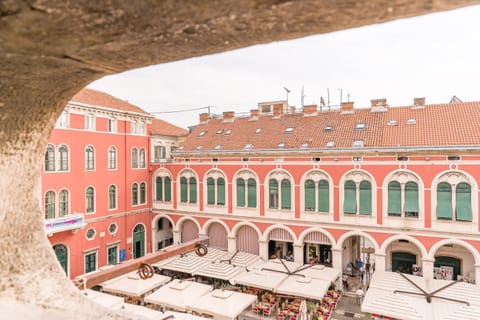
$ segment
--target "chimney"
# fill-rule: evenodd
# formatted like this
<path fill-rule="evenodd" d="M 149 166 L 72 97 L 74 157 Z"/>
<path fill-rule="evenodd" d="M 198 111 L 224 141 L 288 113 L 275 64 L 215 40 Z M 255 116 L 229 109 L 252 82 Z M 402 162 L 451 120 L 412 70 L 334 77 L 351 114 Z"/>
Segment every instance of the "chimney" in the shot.
<path fill-rule="evenodd" d="M 234 120 L 235 112 L 233 111 L 226 111 L 228 112 L 223 112 L 223 121 L 226 122 L 232 122 Z"/>
<path fill-rule="evenodd" d="M 316 114 L 317 110 L 317 105 L 306 105 L 305 107 L 304 105 L 303 111 L 304 115 L 312 115 Z"/>
<path fill-rule="evenodd" d="M 342 102 L 342 103 L 341 107 L 342 111 L 346 111 L 347 109 L 349 111 L 354 109 L 354 102 Z"/>
<path fill-rule="evenodd" d="M 199 116 L 199 122 L 202 123 L 207 123 L 209 119 L 209 113 L 201 113 Z"/>
<path fill-rule="evenodd" d="M 250 116 L 253 118 L 255 118 L 259 116 L 259 110 L 257 109 L 254 109 L 250 110 Z"/>
<path fill-rule="evenodd" d="M 371 107 L 386 107 L 387 105 L 387 100 L 386 98 L 382 98 L 380 99 L 371 99 Z"/>
<path fill-rule="evenodd" d="M 414 98 L 413 101 L 413 106 L 416 107 L 420 107 L 425 106 L 425 97 L 421 97 L 423 98 Z"/>
<path fill-rule="evenodd" d="M 277 117 L 283 114 L 283 104 L 274 104 L 273 107 L 273 116 L 276 117 Z"/>

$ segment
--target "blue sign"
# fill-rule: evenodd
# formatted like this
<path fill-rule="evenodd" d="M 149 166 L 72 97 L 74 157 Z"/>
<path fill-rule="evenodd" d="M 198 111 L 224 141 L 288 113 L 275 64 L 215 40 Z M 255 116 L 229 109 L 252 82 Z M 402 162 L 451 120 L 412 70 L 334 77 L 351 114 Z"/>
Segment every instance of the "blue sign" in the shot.
<path fill-rule="evenodd" d="M 126 258 L 126 251 L 125 249 L 121 249 L 120 252 L 120 261 L 124 261 Z"/>

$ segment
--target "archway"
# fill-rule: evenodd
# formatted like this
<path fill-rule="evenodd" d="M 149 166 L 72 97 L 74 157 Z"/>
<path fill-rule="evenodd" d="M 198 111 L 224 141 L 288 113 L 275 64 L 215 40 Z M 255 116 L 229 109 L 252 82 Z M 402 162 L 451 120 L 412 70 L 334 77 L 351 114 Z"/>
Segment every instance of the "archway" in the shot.
<path fill-rule="evenodd" d="M 434 255 L 434 278 L 439 279 L 453 280 L 462 279 L 474 282 L 475 278 L 475 258 L 467 248 L 457 243 L 448 243 L 450 244 L 445 244 L 438 248 Z"/>
<path fill-rule="evenodd" d="M 274 259 L 278 258 L 285 259 L 290 261 L 294 261 L 294 253 L 293 246 L 294 240 L 291 234 L 287 229 L 277 227 L 270 230 L 267 237 L 268 245 L 268 256 L 270 259 Z"/>
<path fill-rule="evenodd" d="M 252 227 L 248 225 L 243 225 L 237 230 L 236 235 L 236 245 L 237 251 L 240 251 L 250 253 L 257 255 L 259 254 L 259 237 L 257 231 Z"/>
<path fill-rule="evenodd" d="M 209 238 L 209 246 L 215 248 L 221 249 L 223 250 L 227 250 L 228 248 L 227 230 L 225 228 L 221 223 L 217 222 L 212 222 L 209 226 L 207 230 L 207 234 Z"/>
<path fill-rule="evenodd" d="M 173 244 L 173 227 L 172 223 L 168 218 L 164 217 L 160 217 L 154 225 L 155 229 L 153 230 L 156 241 L 155 245 L 156 251 L 161 249 L 169 246 Z"/>
<path fill-rule="evenodd" d="M 330 238 L 325 234 L 319 231 L 310 231 L 304 238 L 304 263 L 314 262 L 329 265 L 332 263 L 332 244 Z"/>
<path fill-rule="evenodd" d="M 145 228 L 143 224 L 137 224 L 134 229 L 133 232 L 133 238 L 132 242 L 133 250 L 133 258 L 135 259 L 141 257 L 145 255 Z"/>
<path fill-rule="evenodd" d="M 386 270 L 390 270 L 393 272 L 400 272 L 409 274 L 422 275 L 422 261 L 425 251 L 422 244 L 417 242 L 415 238 L 404 236 L 406 237 L 396 236 L 385 248 L 385 264 Z"/>
<path fill-rule="evenodd" d="M 190 241 L 195 239 L 198 238 L 199 230 L 198 226 L 197 225 L 194 221 L 190 220 L 184 220 L 181 226 L 181 241 L 182 243 Z"/>
<path fill-rule="evenodd" d="M 65 273 L 68 277 L 69 272 L 68 257 L 68 249 L 65 245 L 61 244 L 57 244 L 53 246 L 53 249 L 57 258 Z"/>

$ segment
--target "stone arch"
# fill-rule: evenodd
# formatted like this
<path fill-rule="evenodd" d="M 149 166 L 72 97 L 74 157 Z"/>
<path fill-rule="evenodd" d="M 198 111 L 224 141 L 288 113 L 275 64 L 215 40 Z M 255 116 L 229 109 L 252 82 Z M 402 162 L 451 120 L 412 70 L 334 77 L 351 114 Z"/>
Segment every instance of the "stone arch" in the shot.
<path fill-rule="evenodd" d="M 173 220 L 169 215 L 162 213 L 155 215 L 152 220 L 151 230 L 152 238 L 151 236 L 152 246 L 152 252 L 154 252 L 158 246 L 158 242 L 157 225 L 159 220 L 163 218 L 168 220 L 171 223 L 172 227 L 172 233 L 175 229 L 175 224 Z"/>
<path fill-rule="evenodd" d="M 332 246 L 332 248 L 336 248 L 337 243 L 334 237 L 327 231 L 322 228 L 318 227 L 310 227 L 312 228 L 305 229 L 299 236 L 296 245 L 300 245 L 304 244 L 306 236 L 311 233 L 314 232 L 318 232 L 326 236 L 329 240 Z"/>
<path fill-rule="evenodd" d="M 260 180 L 258 174 L 254 171 L 248 168 L 242 168 L 237 171 L 233 175 L 231 184 L 232 190 L 232 202 L 234 207 L 239 208 L 245 208 L 243 207 L 238 207 L 237 198 L 238 192 L 237 183 L 237 179 L 243 178 L 245 182 L 245 192 L 248 196 L 248 179 L 254 179 L 256 183 L 256 190 L 255 197 L 256 207 L 258 207 L 258 202 L 260 198 Z M 246 195 L 245 201 L 245 205 L 248 209 L 248 202 L 249 198 Z M 255 209 L 253 206 L 249 209 Z"/>
<path fill-rule="evenodd" d="M 372 200 L 371 207 L 372 211 L 371 218 L 378 216 L 377 203 L 377 192 L 375 192 L 377 188 L 377 184 L 375 179 L 373 175 L 369 172 L 363 169 L 358 169 L 353 169 L 348 171 L 344 173 L 340 179 L 339 184 L 339 207 L 340 217 L 344 216 L 343 215 L 343 206 L 344 206 L 343 202 L 345 193 L 344 188 L 345 182 L 351 179 L 357 184 L 364 180 L 366 180 L 361 177 L 366 177 L 371 184 L 372 196 Z"/>
<path fill-rule="evenodd" d="M 445 245 L 451 244 L 455 244 L 463 247 L 469 251 L 472 255 L 474 259 L 475 263 L 475 265 L 480 265 L 480 255 L 474 246 L 467 242 L 463 240 L 457 239 L 451 238 L 453 239 L 444 239 L 439 241 L 433 245 L 430 249 L 428 253 L 428 258 L 432 260 L 436 259 L 435 258 L 435 254 L 439 251 L 438 250 Z"/>
<path fill-rule="evenodd" d="M 321 180 L 325 180 L 328 181 L 329 186 L 328 190 L 329 194 L 328 199 L 329 197 L 329 213 L 332 212 L 334 205 L 334 185 L 332 177 L 325 171 L 321 169 L 310 169 L 304 173 L 300 179 L 300 200 L 299 198 L 300 206 L 300 210 L 305 212 L 305 183 L 307 179 L 311 179 L 316 183 Z"/>
<path fill-rule="evenodd" d="M 265 177 L 264 184 L 264 204 L 265 208 L 270 208 L 270 197 L 269 199 L 270 192 L 269 183 L 270 179 L 275 179 L 278 184 L 277 196 L 272 198 L 276 200 L 276 206 L 274 210 L 282 210 L 282 182 L 285 179 L 290 182 L 290 209 L 283 209 L 284 210 L 292 211 L 296 200 L 295 193 L 295 180 L 292 174 L 286 170 L 282 168 L 275 168 L 268 172 Z"/>
<path fill-rule="evenodd" d="M 368 233 L 362 231 L 354 230 L 353 231 L 349 231 L 345 233 L 340 236 L 334 249 L 342 250 L 342 246 L 345 240 L 350 237 L 353 236 L 361 236 L 365 237 L 371 241 L 375 248 L 375 252 L 379 252 L 379 247 L 377 242 L 375 238 L 373 237 Z"/>
<path fill-rule="evenodd" d="M 246 221 L 243 221 L 236 224 L 235 225 L 232 229 L 229 236 L 231 237 L 235 237 L 238 230 L 240 228 L 245 225 L 247 225 L 253 228 L 257 232 L 259 239 L 262 237 L 262 234 L 258 227 L 254 224 L 250 222 Z"/>
<path fill-rule="evenodd" d="M 287 231 L 290 235 L 293 243 L 297 242 L 297 238 L 295 234 L 291 229 L 284 225 L 280 224 L 275 224 L 270 226 L 264 231 L 264 232 L 260 239 L 260 241 L 268 241 L 269 239 L 269 235 L 273 230 L 277 229 L 281 229 Z"/>
<path fill-rule="evenodd" d="M 202 233 L 209 237 L 209 246 L 210 246 L 226 250 L 228 249 L 228 239 L 229 229 L 225 222 L 221 220 L 217 219 L 211 219 L 205 223 L 202 229 Z M 210 228 L 215 228 L 216 233 L 212 236 L 210 233 Z"/>
<path fill-rule="evenodd" d="M 415 181 L 418 185 L 418 207 L 419 205 L 418 219 L 420 220 L 424 219 L 424 209 L 425 199 L 424 194 L 425 186 L 423 181 L 419 175 L 415 172 L 411 170 L 405 169 L 398 169 L 391 172 L 387 175 L 383 181 L 382 186 L 382 208 L 383 216 L 388 217 L 388 200 L 389 202 L 388 193 L 388 186 L 390 182 L 394 181 L 396 176 L 400 178 L 395 181 L 406 183 L 410 181 Z"/>
<path fill-rule="evenodd" d="M 204 190 L 203 195 L 203 202 L 205 206 L 214 206 L 217 204 L 218 186 L 217 182 L 219 178 L 224 178 L 224 203 L 221 207 L 226 207 L 229 201 L 229 185 L 231 186 L 227 177 L 227 174 L 222 170 L 218 168 L 210 168 L 203 176 L 202 181 L 202 185 Z M 214 204 L 208 204 L 208 197 L 209 194 L 208 189 L 208 185 L 207 181 L 210 177 L 214 179 L 214 190 L 213 194 L 214 200 Z"/>
<path fill-rule="evenodd" d="M 233 228 L 231 233 L 235 236 L 235 241 L 236 251 L 243 251 L 258 255 L 260 250 L 259 245 L 259 240 L 261 237 L 261 233 L 258 228 L 253 224 L 249 222 L 243 222 L 238 224 Z M 244 235 L 238 234 L 241 232 L 249 233 L 251 234 Z M 248 229 L 254 230 L 252 232 L 248 230 Z"/>
<path fill-rule="evenodd" d="M 197 220 L 189 217 L 183 217 L 178 221 L 176 231 L 177 229 L 180 233 L 180 241 L 181 243 L 192 240 L 198 238 L 201 227 Z M 184 226 L 190 227 L 192 232 L 196 226 L 196 230 L 197 234 L 196 236 L 189 234 L 185 234 Z M 192 225 L 189 224 L 194 224 Z"/>
<path fill-rule="evenodd" d="M 389 245 L 391 245 L 394 241 L 399 240 L 403 240 L 401 239 L 407 240 L 412 243 L 415 244 L 420 251 L 422 259 L 427 258 L 428 254 L 428 253 L 425 247 L 422 242 L 415 238 L 409 235 L 405 234 L 397 234 L 392 236 L 385 239 L 380 248 L 378 253 L 382 254 L 386 254 L 386 251 Z"/>

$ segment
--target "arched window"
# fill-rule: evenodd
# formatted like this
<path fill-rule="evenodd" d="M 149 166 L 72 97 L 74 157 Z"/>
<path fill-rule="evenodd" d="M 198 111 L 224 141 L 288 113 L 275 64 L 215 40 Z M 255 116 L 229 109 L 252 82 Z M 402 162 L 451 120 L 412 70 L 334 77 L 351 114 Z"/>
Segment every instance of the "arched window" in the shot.
<path fill-rule="evenodd" d="M 345 214 L 356 214 L 357 210 L 356 190 L 356 186 L 355 182 L 349 180 L 345 182 L 344 187 L 344 201 L 343 210 Z"/>
<path fill-rule="evenodd" d="M 247 199 L 248 197 L 247 206 L 250 208 L 256 208 L 257 204 L 257 197 L 256 184 L 256 180 L 253 178 L 249 178 L 247 182 Z"/>
<path fill-rule="evenodd" d="M 372 213 L 372 190 L 371 183 L 368 181 L 363 180 L 360 184 L 360 209 L 359 213 L 362 215 L 371 215 Z"/>
<path fill-rule="evenodd" d="M 44 170 L 47 171 L 55 171 L 55 149 L 53 145 L 49 144 L 47 147 L 47 149 L 45 155 L 45 159 Z"/>
<path fill-rule="evenodd" d="M 140 185 L 140 204 L 145 204 L 146 202 L 146 185 L 143 181 Z"/>
<path fill-rule="evenodd" d="M 225 205 L 225 182 L 224 178 L 220 177 L 217 180 L 217 205 Z"/>
<path fill-rule="evenodd" d="M 321 212 L 329 212 L 330 202 L 329 184 L 327 180 L 320 180 L 318 184 L 318 203 L 319 203 L 318 207 L 318 211 Z"/>
<path fill-rule="evenodd" d="M 256 208 L 256 179 L 247 177 L 252 174 L 250 172 L 242 174 L 242 177 L 237 178 L 236 183 L 236 189 L 237 207 L 241 207 Z"/>
<path fill-rule="evenodd" d="M 401 187 L 400 183 L 396 181 L 393 181 L 388 184 L 388 215 L 391 216 L 401 216 Z"/>
<path fill-rule="evenodd" d="M 305 211 L 329 212 L 329 184 L 327 180 L 321 180 L 317 183 L 311 179 L 307 179 L 304 184 L 305 200 Z"/>
<path fill-rule="evenodd" d="M 65 145 L 61 145 L 59 148 L 59 170 L 62 171 L 68 171 L 69 169 L 68 149 Z"/>
<path fill-rule="evenodd" d="M 472 192 L 472 185 L 471 178 L 461 172 L 450 171 L 439 177 L 436 186 L 436 215 L 438 220 L 449 220 L 471 222 L 476 219 L 476 215 L 473 215 L 474 210 L 472 209 L 477 207 L 477 192 Z"/>
<path fill-rule="evenodd" d="M 85 169 L 88 170 L 93 170 L 95 169 L 94 158 L 94 150 L 93 146 L 87 146 L 85 150 Z"/>
<path fill-rule="evenodd" d="M 242 178 L 238 178 L 236 182 L 236 187 L 237 195 L 236 193 L 237 199 L 237 207 L 245 207 L 246 202 L 245 201 L 246 192 L 245 187 L 245 180 Z"/>
<path fill-rule="evenodd" d="M 69 214 L 69 192 L 66 190 L 61 190 L 59 194 L 59 216 L 62 217 L 68 214 Z"/>
<path fill-rule="evenodd" d="M 166 202 L 170 202 L 171 200 L 171 178 L 167 176 L 166 176 L 164 180 L 164 190 L 165 194 L 164 198 Z"/>
<path fill-rule="evenodd" d="M 211 177 L 210 176 L 207 180 L 207 204 L 208 204 L 212 205 L 215 204 L 215 182 L 213 178 Z"/>
<path fill-rule="evenodd" d="M 138 168 L 138 152 L 137 148 L 133 148 L 131 152 L 131 163 L 132 168 Z"/>
<path fill-rule="evenodd" d="M 188 200 L 188 181 L 186 177 L 181 177 L 180 180 L 180 200 L 181 202 L 186 203 Z"/>
<path fill-rule="evenodd" d="M 135 182 L 132 186 L 132 205 L 137 205 L 138 203 L 138 184 L 136 183 Z"/>
<path fill-rule="evenodd" d="M 197 183 L 195 178 L 194 177 L 190 177 L 189 182 L 189 203 L 196 203 L 197 201 Z"/>
<path fill-rule="evenodd" d="M 58 244 L 53 246 L 53 249 L 55 253 L 58 260 L 66 274 L 68 274 L 68 250 L 66 246 L 61 244 Z"/>
<path fill-rule="evenodd" d="M 225 205 L 225 181 L 223 177 L 219 177 L 215 174 L 214 177 L 208 177 L 207 180 L 207 204 L 210 205 Z"/>
<path fill-rule="evenodd" d="M 88 187 L 86 190 L 86 197 L 85 195 L 86 203 L 86 213 L 91 213 L 95 212 L 95 198 L 94 191 L 93 187 Z"/>
<path fill-rule="evenodd" d="M 452 219 L 452 192 L 451 185 L 446 182 L 442 182 L 437 185 L 437 219 L 450 220 Z"/>
<path fill-rule="evenodd" d="M 456 221 L 472 221 L 472 215 L 471 194 L 471 188 L 469 184 L 465 183 L 459 183 L 456 187 Z"/>
<path fill-rule="evenodd" d="M 279 199 L 278 188 L 278 184 L 277 180 L 273 179 L 270 179 L 269 182 L 269 208 L 272 209 L 278 209 Z"/>
<path fill-rule="evenodd" d="M 146 168 L 146 160 L 145 149 L 141 148 L 143 149 L 140 149 L 139 156 L 139 167 L 142 168 Z"/>
<path fill-rule="evenodd" d="M 404 208 L 405 216 L 408 217 L 417 217 L 418 219 L 419 213 L 419 202 L 418 185 L 416 182 L 410 181 L 405 184 L 405 201 Z"/>
<path fill-rule="evenodd" d="M 286 209 L 290 210 L 291 208 L 291 185 L 289 180 L 287 179 L 283 179 L 281 183 L 281 209 Z"/>
<path fill-rule="evenodd" d="M 116 153 L 116 148 L 112 146 L 112 147 L 109 148 L 108 153 L 108 169 L 116 169 L 117 160 Z"/>
<path fill-rule="evenodd" d="M 162 177 L 158 177 L 160 176 L 156 177 L 156 201 L 163 201 L 163 184 Z"/>
<path fill-rule="evenodd" d="M 47 219 L 51 219 L 55 218 L 55 192 L 51 191 L 48 191 L 45 195 L 45 218 Z"/>
<path fill-rule="evenodd" d="M 109 188 L 109 201 L 108 208 L 111 209 L 115 209 L 116 207 L 116 186 L 112 185 Z"/>

